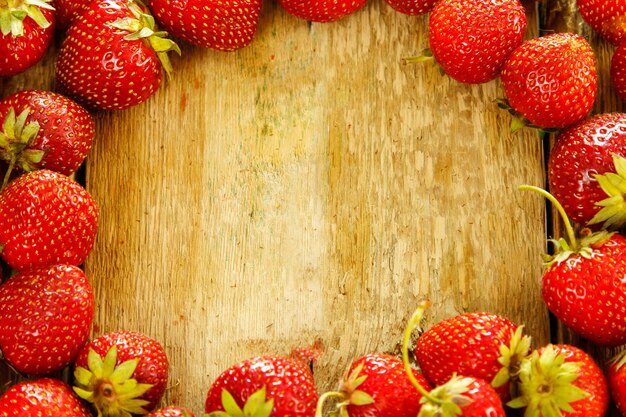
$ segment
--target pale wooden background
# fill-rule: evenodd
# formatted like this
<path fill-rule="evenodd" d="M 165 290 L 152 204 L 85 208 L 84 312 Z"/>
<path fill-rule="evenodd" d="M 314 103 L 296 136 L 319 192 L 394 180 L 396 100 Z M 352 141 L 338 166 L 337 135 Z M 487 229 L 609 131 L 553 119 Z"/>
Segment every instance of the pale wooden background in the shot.
<path fill-rule="evenodd" d="M 96 293 L 95 335 L 119 329 L 142 331 L 163 343 L 171 361 L 171 386 L 165 399 L 201 413 L 209 384 L 232 363 L 257 354 L 287 354 L 294 347 L 320 340 L 327 348 L 315 370 L 319 391 L 335 387 L 353 359 L 372 351 L 396 352 L 404 325 L 420 298 L 433 301 L 425 326 L 458 313 L 481 310 L 500 313 L 525 326 L 538 347 L 552 338 L 548 313 L 540 297 L 541 254 L 545 248 L 545 206 L 541 198 L 515 190 L 522 183 L 544 186 L 544 146 L 535 132 L 529 130 L 513 135 L 508 132 L 509 117 L 493 103 L 502 93 L 498 80 L 479 86 L 462 85 L 446 77 L 432 64 L 404 65 L 401 60 L 427 47 L 427 16 L 409 17 L 394 11 L 381 0 L 372 0 L 364 9 L 338 22 L 314 25 L 287 14 L 273 1 L 264 2 L 259 32 L 252 45 L 233 54 L 204 50 L 181 43 L 183 57 L 172 57 L 176 75 L 146 103 L 123 112 L 96 112 L 97 138 L 86 164 L 86 186 L 101 206 L 101 223 L 96 247 L 84 266 Z M 21 75 L 0 81 L 0 97 L 25 88 L 55 89 L 53 74 L 55 47 L 38 66 Z M 561 21 L 568 3 L 537 3 L 550 13 L 537 13 L 535 4 L 529 1 L 529 38 L 538 34 L 537 18 L 548 16 L 552 26 Z M 622 105 L 615 98 L 600 98 L 597 110 Z M 592 36 L 595 45 L 604 51 L 600 58 L 607 61 L 607 45 Z M 14 378 L 5 370 L 5 381 Z"/>

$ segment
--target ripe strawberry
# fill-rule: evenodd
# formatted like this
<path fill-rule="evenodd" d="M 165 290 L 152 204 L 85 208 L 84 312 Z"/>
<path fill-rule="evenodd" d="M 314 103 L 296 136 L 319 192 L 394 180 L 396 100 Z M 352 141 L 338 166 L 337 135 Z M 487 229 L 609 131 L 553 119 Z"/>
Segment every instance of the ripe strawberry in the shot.
<path fill-rule="evenodd" d="M 163 68 L 168 74 L 172 71 L 167 52 L 173 50 L 180 53 L 178 46 L 173 42 L 165 37 L 165 32 L 156 31 L 154 19 L 144 7 L 132 0 L 96 0 L 74 21 L 69 30 L 59 52 L 56 70 L 57 79 L 66 92 L 84 105 L 97 109 L 109 109 L 118 110 L 125 109 L 143 102 L 153 95 L 161 84 Z"/>
<path fill-rule="evenodd" d="M 139 332 L 125 331 L 116 331 L 95 338 L 83 348 L 76 359 L 74 375 L 76 382 L 74 389 L 80 397 L 93 404 L 100 416 L 109 416 L 125 415 L 124 412 L 135 414 L 144 414 L 155 409 L 164 395 L 169 373 L 169 363 L 165 350 L 157 341 Z"/>
<path fill-rule="evenodd" d="M 597 74 L 594 54 L 588 42 L 580 35 L 569 33 L 555 33 L 526 41 L 510 54 L 502 69 L 501 80 L 506 96 L 502 106 L 510 106 L 510 111 L 516 113 L 511 129 L 515 131 L 526 125 L 546 129 L 557 129 L 566 127 L 575 123 L 587 116 L 595 100 L 597 85 Z"/>
<path fill-rule="evenodd" d="M 371 353 L 363 356 L 352 363 L 349 369 L 348 375 L 343 382 L 341 392 L 328 392 L 322 395 L 320 401 L 324 401 L 328 398 L 335 398 L 337 402 L 337 415 L 353 417 L 366 417 L 370 416 L 385 417 L 415 417 L 421 408 L 420 401 L 421 395 L 412 384 L 407 375 L 402 361 L 392 355 Z M 425 390 L 430 390 L 431 386 L 421 373 L 416 370 L 412 370 L 414 377 Z"/>
<path fill-rule="evenodd" d="M 28 90 L 16 93 L 0 101 L 0 157 L 10 164 L 6 178 L 15 165 L 23 171 L 29 171 L 45 168 L 67 175 L 72 174 L 81 164 L 91 148 L 95 130 L 93 121 L 90 115 L 83 107 L 66 97 L 49 91 Z"/>
<path fill-rule="evenodd" d="M 408 15 L 422 15 L 431 12 L 437 0 L 385 0 L 385 2 L 395 10 L 401 13 Z"/>
<path fill-rule="evenodd" d="M 3 226 L 0 230 L 0 255 L 11 268 L 19 271 L 62 263 L 74 265 L 81 265 L 89 254 L 94 244 L 97 231 L 98 211 L 95 201 L 87 191 L 78 183 L 66 176 L 49 170 L 38 170 L 23 175 L 9 183 L 0 193 L 0 222 Z"/>
<path fill-rule="evenodd" d="M 600 34 L 611 43 L 617 46 L 626 38 L 626 26 L 624 23 L 626 19 L 626 0 L 576 0 L 576 5 L 581 16 L 592 29 Z"/>
<path fill-rule="evenodd" d="M 626 100 L 626 42 L 622 42 L 615 50 L 611 59 L 610 66 L 610 77 L 612 85 L 616 93 L 621 99 Z"/>
<path fill-rule="evenodd" d="M 602 207 L 597 204 L 607 198 L 607 191 L 603 190 L 604 179 L 611 180 L 622 178 L 611 174 L 617 172 L 620 166 L 620 159 L 615 156 L 626 157 L 626 113 L 605 113 L 586 118 L 560 132 L 551 150 L 548 162 L 548 176 L 551 193 L 562 205 L 568 217 L 573 221 L 582 225 L 610 220 L 605 226 L 619 226 L 622 221 L 614 212 L 626 214 L 626 209 L 619 211 L 619 206 L 624 200 L 619 198 L 599 215 L 598 213 Z"/>
<path fill-rule="evenodd" d="M 529 358 L 524 360 L 520 369 L 520 396 L 508 403 L 511 408 L 525 408 L 524 416 L 545 417 L 566 415 L 570 417 L 603 417 L 608 409 L 609 395 L 607 381 L 602 371 L 590 356 L 580 349 L 569 345 L 548 345 L 532 352 Z"/>
<path fill-rule="evenodd" d="M 17 416 L 26 417 L 91 417 L 91 415 L 69 386 L 60 380 L 51 378 L 41 378 L 35 380 L 25 381 L 11 386 L 0 398 L 0 417 L 13 417 Z"/>
<path fill-rule="evenodd" d="M 70 27 L 75 19 L 84 11 L 91 2 L 88 0 L 54 0 L 54 5 L 56 13 L 56 28 L 59 30 L 64 31 Z"/>
<path fill-rule="evenodd" d="M 607 375 L 611 396 L 616 406 L 622 415 L 626 417 L 626 351 L 621 351 L 610 360 L 607 372 Z"/>
<path fill-rule="evenodd" d="M 422 399 L 422 407 L 418 417 L 506 417 L 502 402 L 499 395 L 489 383 L 479 378 L 455 376 L 447 382 L 434 388 L 429 394 Z"/>
<path fill-rule="evenodd" d="M 3 356 L 14 368 L 23 373 L 41 375 L 60 370 L 74 360 L 79 351 L 88 340 L 94 313 L 94 296 L 88 280 L 82 270 L 75 266 L 63 265 L 49 266 L 15 274 L 6 282 L 0 286 L 0 347 Z"/>
<path fill-rule="evenodd" d="M 519 0 L 440 0 L 435 4 L 429 19 L 429 45 L 433 57 L 447 75 L 462 83 L 484 83 L 496 78 L 509 54 L 523 42 L 527 22 L 525 10 Z"/>
<path fill-rule="evenodd" d="M 145 415 L 144 417 L 195 417 L 194 413 L 187 409 L 182 407 L 171 405 L 159 409 Z"/>
<path fill-rule="evenodd" d="M 55 24 L 55 18 L 53 7 L 49 4 L 50 0 L 26 0 L 22 1 L 12 0 L 6 0 L 0 3 L 0 77 L 9 77 L 22 72 L 33 66 L 42 59 L 53 39 Z"/>
<path fill-rule="evenodd" d="M 248 409 L 252 415 L 259 415 L 277 417 L 310 417 L 314 415 L 318 398 L 312 374 L 309 368 L 301 361 L 279 356 L 261 356 L 247 359 L 236 364 L 227 369 L 214 381 L 207 394 L 205 405 L 205 411 L 211 416 L 224 416 L 223 411 L 232 416 L 240 415 L 242 408 Z"/>
<path fill-rule="evenodd" d="M 339 20 L 357 11 L 366 5 L 367 0 L 279 0 L 279 4 L 289 13 L 301 19 L 313 22 L 329 22 Z"/>
<path fill-rule="evenodd" d="M 591 234 L 589 230 L 578 239 L 559 202 L 551 195 L 543 190 L 528 185 L 520 188 L 537 191 L 545 196 L 562 215 L 567 234 L 567 239 L 551 240 L 555 247 L 554 255 L 545 257 L 546 265 L 542 279 L 542 296 L 549 310 L 562 322 L 580 335 L 599 345 L 606 346 L 615 346 L 626 343 L 626 307 L 623 301 L 626 296 L 626 282 L 623 278 L 626 274 L 626 238 L 619 234 L 602 231 Z"/>
<path fill-rule="evenodd" d="M 454 374 L 482 379 L 492 384 L 504 402 L 510 399 L 512 386 L 509 379 L 517 373 L 520 362 L 530 351 L 530 338 L 522 334 L 522 329 L 506 318 L 493 313 L 474 312 L 463 314 L 438 322 L 423 333 L 417 340 L 415 351 L 416 360 L 425 377 L 435 385 L 445 384 Z"/>
<path fill-rule="evenodd" d="M 259 18 L 261 7 L 261 0 L 229 0 L 225 1 L 217 0 L 206 1 L 202 0 L 190 0 L 186 1 L 174 0 L 151 0 L 150 7 L 159 24 L 165 28 L 169 33 L 194 45 L 205 48 L 210 48 L 222 51 L 232 51 L 240 49 L 251 43 L 259 25 Z"/>

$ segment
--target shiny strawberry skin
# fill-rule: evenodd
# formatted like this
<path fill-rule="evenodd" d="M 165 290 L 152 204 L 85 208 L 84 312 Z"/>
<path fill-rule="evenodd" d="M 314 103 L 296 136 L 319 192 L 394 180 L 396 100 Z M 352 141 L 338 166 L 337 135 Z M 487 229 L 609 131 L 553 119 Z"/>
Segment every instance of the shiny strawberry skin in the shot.
<path fill-rule="evenodd" d="M 548 162 L 548 173 L 550 192 L 563 207 L 569 219 L 581 225 L 586 225 L 601 208 L 594 204 L 608 197 L 595 179 L 593 174 L 603 174 L 615 171 L 612 153 L 626 157 L 626 113 L 606 113 L 586 118 L 560 132 L 551 150 Z"/>
<path fill-rule="evenodd" d="M 611 58 L 610 67 L 610 79 L 615 92 L 622 100 L 626 100 L 626 43 L 622 43 L 615 49 Z"/>
<path fill-rule="evenodd" d="M 512 333 L 517 330 L 517 325 L 506 318 L 496 314 L 481 312 L 472 312 L 455 316 L 437 323 L 424 332 L 417 340 L 414 352 L 418 364 L 424 376 L 434 385 L 441 385 L 448 381 L 454 374 L 482 379 L 491 382 L 503 366 L 498 362 L 501 345 L 510 345 Z M 498 388 L 497 392 L 503 399 L 508 399 L 510 388 L 508 383 Z"/>
<path fill-rule="evenodd" d="M 236 364 L 224 371 L 214 382 L 208 391 L 205 403 L 205 409 L 207 413 L 224 410 L 221 399 L 222 390 L 226 389 L 233 397 L 241 408 L 251 395 L 265 386 L 267 400 L 274 399 L 274 406 L 271 417 L 310 417 L 314 415 L 318 398 L 315 385 L 311 371 L 305 364 L 298 360 L 277 356 L 261 356 L 247 359 Z"/>
<path fill-rule="evenodd" d="M 9 388 L 0 398 L 0 417 L 13 417 L 17 416 L 28 417 L 92 417 L 87 409 L 74 393 L 70 387 L 60 380 L 51 378 L 41 378 L 18 383 Z"/>
<path fill-rule="evenodd" d="M 462 394 L 470 400 L 467 404 L 461 405 L 461 417 L 506 417 L 501 398 L 489 383 L 479 378 L 472 378 L 473 382 L 469 385 L 469 390 Z"/>
<path fill-rule="evenodd" d="M 145 415 L 144 417 L 196 417 L 194 413 L 187 409 L 182 407 L 171 405 L 159 409 Z"/>
<path fill-rule="evenodd" d="M 91 1 L 87 0 L 53 0 L 56 11 L 56 28 L 63 31 L 68 29 L 76 18 L 87 8 Z"/>
<path fill-rule="evenodd" d="M 88 368 L 88 357 L 89 349 L 93 349 L 103 359 L 111 347 L 115 345 L 117 349 L 117 365 L 128 360 L 139 358 L 140 360 L 132 376 L 139 383 L 153 384 L 151 388 L 140 397 L 149 402 L 144 408 L 149 411 L 154 410 L 161 400 L 165 392 L 169 375 L 169 363 L 167 355 L 162 345 L 155 340 L 142 333 L 133 331 L 116 331 L 102 335 L 91 340 L 79 353 L 75 362 L 76 367 Z"/>
<path fill-rule="evenodd" d="M 576 0 L 577 8 L 582 18 L 593 30 L 597 32 L 614 45 L 618 46 L 626 37 L 626 26 L 623 24 L 626 19 L 626 0 Z"/>
<path fill-rule="evenodd" d="M 68 30 L 64 41 L 59 52 L 56 68 L 56 77 L 65 92 L 86 107 L 96 109 L 122 110 L 142 103 L 154 94 L 162 83 L 162 66 L 155 52 L 141 39 L 129 40 L 125 39 L 130 32 L 112 27 L 110 24 L 122 18 L 133 18 L 132 14 L 125 0 L 97 0 L 92 3 L 74 22 Z"/>
<path fill-rule="evenodd" d="M 361 405 L 350 404 L 346 407 L 350 417 L 415 417 L 419 412 L 421 395 L 408 379 L 402 361 L 393 356 L 384 354 L 368 354 L 351 363 L 349 374 L 359 365 L 364 366 L 358 375 L 367 376 L 365 380 L 357 389 L 370 395 L 374 400 L 373 404 Z M 430 391 L 431 387 L 429 383 L 419 371 L 413 370 L 415 378 L 425 390 Z"/>
<path fill-rule="evenodd" d="M 626 366 L 618 366 L 618 363 L 611 363 L 607 370 L 607 377 L 611 396 L 617 408 L 623 416 L 626 416 Z"/>
<path fill-rule="evenodd" d="M 35 65 L 42 59 L 52 42 L 54 36 L 55 24 L 55 13 L 51 10 L 39 8 L 47 21 L 51 23 L 48 27 L 44 28 L 40 27 L 35 21 L 28 17 L 23 20 L 24 32 L 22 36 L 14 36 L 10 33 L 3 35 L 0 31 L 0 77 L 9 77 L 25 71 Z"/>
<path fill-rule="evenodd" d="M 9 266 L 18 271 L 61 263 L 80 265 L 84 262 L 94 245 L 98 224 L 98 210 L 95 200 L 82 186 L 67 176 L 48 170 L 39 170 L 24 174 L 11 182 L 0 193 L 0 222 L 3 226 L 0 231 L 1 256 Z"/>
<path fill-rule="evenodd" d="M 330 22 L 342 19 L 349 15 L 354 13 L 366 5 L 367 0 L 279 0 L 279 4 L 289 13 L 301 19 L 313 22 Z"/>
<path fill-rule="evenodd" d="M 5 119 L 11 107 L 18 114 L 28 107 L 30 115 L 26 118 L 26 123 L 37 122 L 40 127 L 39 132 L 27 149 L 45 150 L 45 155 L 41 162 L 34 164 L 33 169 L 39 169 L 46 168 L 67 175 L 74 173 L 82 163 L 91 148 L 95 131 L 94 121 L 85 108 L 63 95 L 48 91 L 38 90 L 24 90 L 11 95 L 0 101 L 0 122 Z"/>
<path fill-rule="evenodd" d="M 385 0 L 385 2 L 395 10 L 403 14 L 410 15 L 422 15 L 431 12 L 435 5 L 436 0 Z"/>
<path fill-rule="evenodd" d="M 490 81 L 497 77 L 508 55 L 523 42 L 527 23 L 525 10 L 519 0 L 440 0 L 434 6 L 429 19 L 429 45 L 434 58 L 448 76 L 462 83 L 482 83 Z"/>
<path fill-rule="evenodd" d="M 575 332 L 601 346 L 615 346 L 626 343 L 626 306 L 624 302 L 626 294 L 626 238 L 616 232 L 608 240 L 593 248 L 590 260 L 577 254 L 570 255 L 566 260 L 554 263 L 545 270 L 542 279 L 542 296 L 548 308 L 558 319 Z"/>
<path fill-rule="evenodd" d="M 261 0 L 212 0 L 208 1 L 200 0 L 151 0 L 150 5 L 152 12 L 161 26 L 174 36 L 199 47 L 208 48 L 223 51 L 233 51 L 243 48 L 251 43 L 258 28 L 261 5 Z"/>
<path fill-rule="evenodd" d="M 14 368 L 25 374 L 42 375 L 59 370 L 68 365 L 76 356 L 88 339 L 94 315 L 94 296 L 89 282 L 82 270 L 75 266 L 65 265 L 57 265 L 17 273 L 0 287 L 0 346 L 3 356 Z"/>
<path fill-rule="evenodd" d="M 597 73 L 594 53 L 589 44 L 582 36 L 570 33 L 556 33 L 525 41 L 509 55 L 502 69 L 501 80 L 507 100 L 512 108 L 536 126 L 542 128 L 564 128 L 581 120 L 589 114 L 595 100 L 597 87 Z"/>

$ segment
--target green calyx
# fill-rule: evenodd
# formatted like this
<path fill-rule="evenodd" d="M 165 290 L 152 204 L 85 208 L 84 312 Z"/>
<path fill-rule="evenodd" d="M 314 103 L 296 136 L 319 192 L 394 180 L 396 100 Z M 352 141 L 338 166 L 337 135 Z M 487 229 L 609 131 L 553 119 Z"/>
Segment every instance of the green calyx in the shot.
<path fill-rule="evenodd" d="M 610 172 L 603 175 L 595 175 L 594 177 L 608 197 L 596 203 L 596 205 L 602 207 L 588 223 L 590 225 L 603 223 L 603 229 L 608 229 L 615 230 L 626 224 L 626 201 L 624 197 L 626 194 L 626 159 L 613 153 L 613 161 L 616 172 Z"/>
<path fill-rule="evenodd" d="M 471 378 L 457 376 L 455 373 L 445 384 L 438 386 L 431 390 L 428 397 L 424 396 L 420 399 L 421 407 L 418 417 L 449 417 L 460 416 L 463 414 L 462 407 L 470 404 L 472 400 L 464 394 L 468 392 L 474 380 Z"/>
<path fill-rule="evenodd" d="M 557 131 L 560 129 L 552 128 L 543 128 L 533 124 L 533 123 L 518 112 L 512 108 L 508 100 L 503 98 L 499 98 L 495 100 L 497 105 L 501 109 L 506 110 L 512 117 L 510 125 L 510 129 L 511 133 L 515 133 L 525 127 L 536 129 L 543 133 L 552 133 Z"/>
<path fill-rule="evenodd" d="M 367 379 L 367 375 L 361 375 L 364 365 L 361 363 L 352 370 L 343 383 L 341 391 L 331 391 L 323 393 L 318 400 L 315 417 L 322 417 L 323 413 L 324 407 L 328 400 L 332 398 L 336 400 L 334 408 L 329 415 L 331 416 L 350 417 L 347 408 L 350 405 L 361 406 L 375 403 L 374 399 L 366 392 L 358 389 L 361 384 Z"/>
<path fill-rule="evenodd" d="M 37 121 L 25 123 L 31 109 L 26 108 L 17 116 L 15 112 L 15 108 L 11 107 L 2 125 L 0 132 L 0 158 L 9 163 L 9 165 L 3 181 L 2 188 L 7 184 L 14 167 L 17 165 L 24 171 L 31 171 L 37 169 L 46 152 L 42 150 L 28 148 L 39 133 L 40 127 Z"/>
<path fill-rule="evenodd" d="M 589 396 L 588 393 L 572 383 L 579 377 L 581 364 L 577 362 L 565 362 L 566 356 L 557 352 L 553 345 L 549 345 L 540 353 L 536 350 L 526 359 L 522 363 L 520 369 L 520 381 L 519 385 L 520 395 L 506 404 L 512 408 L 525 408 L 524 417 L 531 417 L 540 416 L 551 417 L 561 416 L 565 413 L 573 413 L 572 404 Z"/>
<path fill-rule="evenodd" d="M 239 406 L 233 396 L 225 389 L 222 390 L 221 396 L 222 404 L 224 411 L 214 411 L 203 415 L 203 417 L 269 417 L 273 411 L 274 401 L 273 399 L 266 400 L 266 388 L 264 387 L 253 393 L 246 401 L 242 409 Z"/>
<path fill-rule="evenodd" d="M 618 371 L 625 365 L 626 365 L 626 350 L 623 350 L 611 358 L 609 362 L 610 365 L 615 367 L 615 370 Z"/>
<path fill-rule="evenodd" d="M 523 326 L 519 326 L 516 330 L 511 332 L 511 337 L 509 345 L 501 345 L 499 349 L 500 353 L 498 360 L 502 367 L 491 382 L 492 387 L 497 388 L 502 386 L 509 382 L 517 382 L 519 378 L 520 367 L 522 362 L 529 354 L 531 345 L 531 338 L 523 333 Z M 511 395 L 514 396 L 518 393 L 515 392 L 516 383 L 511 383 Z"/>
<path fill-rule="evenodd" d="M 54 7 L 49 4 L 52 0 L 0 0 L 0 31 L 4 37 L 10 34 L 15 37 L 24 35 L 24 27 L 23 22 L 25 18 L 29 17 L 38 25 L 42 28 L 50 27 L 51 23 L 46 19 L 41 10 L 44 9 L 54 10 Z"/>
<path fill-rule="evenodd" d="M 170 39 L 166 38 L 168 32 L 162 31 L 157 31 L 155 21 L 153 16 L 145 11 L 136 0 L 128 0 L 128 6 L 134 17 L 128 17 L 117 20 L 108 25 L 118 29 L 130 32 L 125 38 L 127 40 L 143 40 L 149 47 L 155 51 L 168 77 L 170 77 L 173 70 L 168 54 L 169 51 L 174 51 L 180 55 L 181 51 L 177 44 Z"/>
<path fill-rule="evenodd" d="M 76 368 L 74 374 L 76 384 L 73 388 L 79 397 L 93 404 L 97 411 L 97 417 L 130 417 L 134 414 L 146 414 L 147 410 L 143 408 L 149 402 L 139 398 L 151 388 L 153 384 L 142 384 L 132 377 L 139 362 L 138 358 L 126 361 L 116 366 L 117 358 L 117 349 L 113 345 L 103 359 L 91 348 L 88 354 L 88 369 L 81 367 Z"/>

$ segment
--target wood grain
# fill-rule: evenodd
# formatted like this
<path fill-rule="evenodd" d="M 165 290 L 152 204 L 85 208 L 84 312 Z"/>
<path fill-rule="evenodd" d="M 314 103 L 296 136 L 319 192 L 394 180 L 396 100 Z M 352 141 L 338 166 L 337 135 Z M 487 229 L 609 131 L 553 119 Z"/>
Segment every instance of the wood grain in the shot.
<path fill-rule="evenodd" d="M 396 351 L 404 325 L 421 298 L 432 302 L 424 327 L 458 313 L 482 310 L 500 313 L 522 324 L 538 346 L 550 340 L 549 320 L 539 292 L 542 253 L 545 249 L 545 206 L 543 200 L 517 191 L 518 184 L 545 184 L 543 144 L 534 131 L 509 134 L 509 117 L 493 103 L 502 93 L 498 80 L 478 86 L 461 85 L 442 75 L 434 64 L 405 65 L 402 59 L 419 53 L 427 44 L 427 17 L 402 16 L 380 0 L 373 0 L 361 11 L 333 24 L 311 24 L 284 13 L 275 2 L 264 3 L 260 28 L 253 45 L 234 53 L 221 53 L 182 45 L 183 57 L 173 57 L 176 73 L 148 102 L 126 111 L 96 113 L 97 139 L 86 163 L 85 183 L 100 205 L 101 222 L 96 246 L 85 266 L 97 296 L 94 335 L 118 329 L 140 330 L 163 343 L 171 361 L 171 385 L 165 401 L 179 403 L 200 414 L 210 382 L 232 363 L 254 355 L 289 352 L 291 348 L 320 340 L 327 349 L 315 370 L 319 391 L 335 387 L 352 360 L 369 351 Z M 26 88 L 52 88 L 53 50 L 42 64 L 22 75 L 0 82 L 1 96 Z M 530 5 L 528 37 L 538 35 L 537 12 Z"/>

